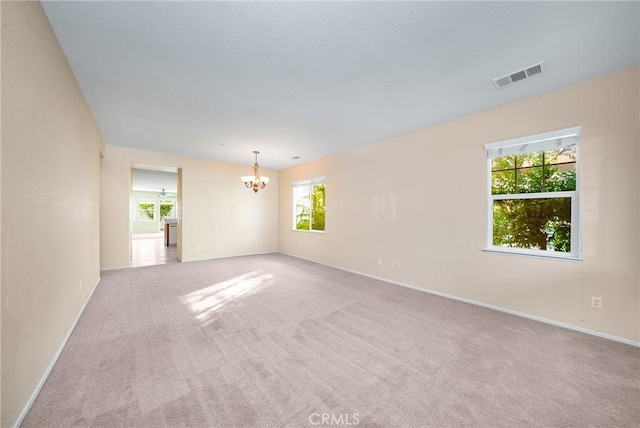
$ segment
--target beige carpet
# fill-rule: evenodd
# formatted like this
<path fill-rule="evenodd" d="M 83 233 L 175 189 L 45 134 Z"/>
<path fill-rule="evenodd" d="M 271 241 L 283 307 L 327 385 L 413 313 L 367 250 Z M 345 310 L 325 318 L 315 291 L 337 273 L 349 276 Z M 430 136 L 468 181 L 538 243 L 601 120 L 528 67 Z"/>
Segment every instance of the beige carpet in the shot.
<path fill-rule="evenodd" d="M 640 349 L 633 347 L 404 288 L 278 254 L 103 272 L 102 280 L 58 362 L 23 424 L 27 427 L 101 426 L 110 427 L 275 427 L 334 426 L 401 427 L 638 427 L 640 423 Z"/>

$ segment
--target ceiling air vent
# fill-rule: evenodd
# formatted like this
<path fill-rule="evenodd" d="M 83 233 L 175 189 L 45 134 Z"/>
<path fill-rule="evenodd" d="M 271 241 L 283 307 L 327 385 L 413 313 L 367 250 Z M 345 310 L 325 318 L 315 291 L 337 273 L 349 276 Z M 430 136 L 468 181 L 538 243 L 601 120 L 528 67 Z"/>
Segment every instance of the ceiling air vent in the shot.
<path fill-rule="evenodd" d="M 544 62 L 540 62 L 540 63 L 515 71 L 507 75 L 496 78 L 492 80 L 496 88 L 502 88 L 517 82 L 525 80 L 532 77 L 543 73 L 543 66 Z"/>

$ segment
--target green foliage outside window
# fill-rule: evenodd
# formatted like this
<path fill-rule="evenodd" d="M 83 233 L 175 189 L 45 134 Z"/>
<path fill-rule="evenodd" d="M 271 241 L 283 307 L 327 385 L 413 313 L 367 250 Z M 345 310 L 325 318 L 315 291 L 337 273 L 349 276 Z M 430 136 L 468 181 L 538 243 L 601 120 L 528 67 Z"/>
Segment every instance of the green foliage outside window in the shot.
<path fill-rule="evenodd" d="M 172 213 L 174 206 L 173 204 L 169 204 L 161 203 L 160 206 L 160 218 L 161 220 L 168 216 Z"/>
<path fill-rule="evenodd" d="M 310 230 L 325 231 L 325 201 L 326 191 L 325 184 L 315 184 L 310 187 L 310 192 L 299 197 L 296 203 L 296 230 Z"/>
<path fill-rule="evenodd" d="M 543 198 L 528 199 L 499 199 L 493 201 L 493 245 L 520 248 L 571 252 L 571 197 Z M 570 191 L 576 190 L 576 157 L 575 146 L 562 149 L 501 157 L 492 159 L 492 195 L 498 195 Z"/>
<path fill-rule="evenodd" d="M 145 220 L 153 220 L 155 215 L 155 204 L 153 203 L 142 203 L 142 202 L 138 204 L 138 206 L 139 212 L 142 217 L 146 217 Z"/>

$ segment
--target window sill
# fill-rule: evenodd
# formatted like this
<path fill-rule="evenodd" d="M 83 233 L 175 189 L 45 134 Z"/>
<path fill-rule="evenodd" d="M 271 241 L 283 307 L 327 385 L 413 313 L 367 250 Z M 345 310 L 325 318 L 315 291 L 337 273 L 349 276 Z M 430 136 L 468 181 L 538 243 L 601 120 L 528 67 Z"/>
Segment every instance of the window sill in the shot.
<path fill-rule="evenodd" d="M 577 257 L 570 254 L 562 253 L 554 253 L 550 252 L 526 250 L 509 248 L 495 247 L 489 247 L 482 250 L 487 253 L 501 254 L 513 256 L 527 257 L 532 258 L 547 259 L 571 262 L 581 262 L 583 261 L 582 257 Z"/>
<path fill-rule="evenodd" d="M 295 229 L 291 229 L 295 232 L 309 233 L 318 234 L 324 234 L 325 232 L 326 231 L 316 230 L 311 230 Z"/>

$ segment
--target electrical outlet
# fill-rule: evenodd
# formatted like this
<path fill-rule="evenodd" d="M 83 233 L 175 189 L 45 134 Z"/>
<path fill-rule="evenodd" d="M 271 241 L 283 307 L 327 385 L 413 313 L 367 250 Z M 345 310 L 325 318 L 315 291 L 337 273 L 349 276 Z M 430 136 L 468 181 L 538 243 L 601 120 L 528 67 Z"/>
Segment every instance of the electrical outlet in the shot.
<path fill-rule="evenodd" d="M 378 258 L 377 260 L 377 264 L 380 265 L 382 265 L 382 258 Z"/>
<path fill-rule="evenodd" d="M 592 302 L 591 304 L 592 308 L 601 309 L 602 309 L 602 298 L 600 297 L 593 297 L 592 295 Z"/>
<path fill-rule="evenodd" d="M 396 261 L 394 264 L 394 268 L 398 269 L 400 268 L 400 264 L 399 261 Z"/>

